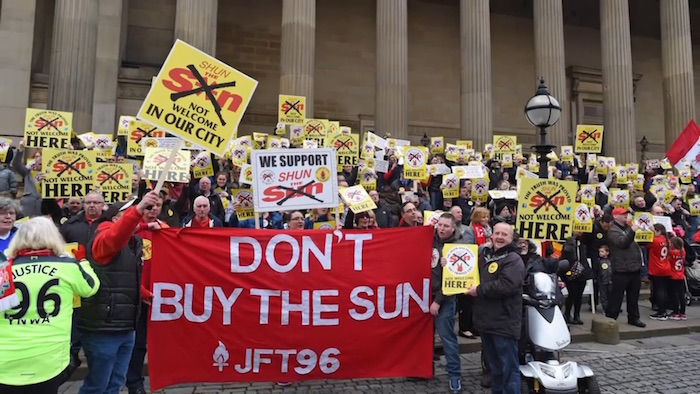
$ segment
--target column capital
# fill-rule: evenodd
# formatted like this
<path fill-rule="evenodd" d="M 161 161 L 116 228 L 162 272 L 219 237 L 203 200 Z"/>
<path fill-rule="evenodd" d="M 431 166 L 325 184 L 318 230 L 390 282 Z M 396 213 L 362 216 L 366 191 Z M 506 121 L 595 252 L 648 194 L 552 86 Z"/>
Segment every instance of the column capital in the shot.
<path fill-rule="evenodd" d="M 177 0 L 176 5 L 176 14 L 174 31 L 176 39 L 180 39 L 212 56 L 216 56 L 216 36 L 217 22 L 218 0 Z"/>

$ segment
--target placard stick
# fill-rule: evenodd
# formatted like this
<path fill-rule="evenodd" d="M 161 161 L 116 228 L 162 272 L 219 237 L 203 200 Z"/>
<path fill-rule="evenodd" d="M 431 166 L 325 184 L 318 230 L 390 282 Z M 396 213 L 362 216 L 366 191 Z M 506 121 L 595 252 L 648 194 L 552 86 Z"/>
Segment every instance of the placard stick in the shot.
<path fill-rule="evenodd" d="M 259 214 L 259 212 L 255 211 L 254 214 L 255 225 L 255 229 L 260 229 Z"/>
<path fill-rule="evenodd" d="M 168 173 L 182 145 L 182 140 L 178 138 L 173 147 L 160 175 L 159 176 L 156 186 L 154 190 L 158 195 L 164 183 Z"/>
<path fill-rule="evenodd" d="M 418 180 L 414 179 L 412 182 L 412 191 L 415 193 L 417 193 L 418 189 Z"/>
<path fill-rule="evenodd" d="M 335 216 L 336 229 L 340 229 L 341 228 L 340 219 L 340 215 L 338 207 L 336 207 L 335 213 L 334 217 Z M 346 217 L 347 219 L 347 216 Z"/>

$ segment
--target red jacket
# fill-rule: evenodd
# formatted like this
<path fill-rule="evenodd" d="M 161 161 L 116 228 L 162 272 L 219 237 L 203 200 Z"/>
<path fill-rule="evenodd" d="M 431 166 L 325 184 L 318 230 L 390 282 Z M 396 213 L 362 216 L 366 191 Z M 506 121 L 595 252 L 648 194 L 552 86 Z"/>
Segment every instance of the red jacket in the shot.
<path fill-rule="evenodd" d="M 653 276 L 666 277 L 671 276 L 671 267 L 669 263 L 669 246 L 665 236 L 655 236 L 653 240 L 647 247 L 649 249 L 648 268 L 648 274 Z"/>
<path fill-rule="evenodd" d="M 152 243 L 153 231 L 149 230 L 147 222 L 141 221 L 139 224 L 135 234 L 143 239 L 143 257 L 142 282 L 142 287 L 141 292 L 150 298 L 152 286 L 151 279 L 151 269 Z M 162 228 L 170 228 L 167 224 L 159 220 L 158 222 Z"/>

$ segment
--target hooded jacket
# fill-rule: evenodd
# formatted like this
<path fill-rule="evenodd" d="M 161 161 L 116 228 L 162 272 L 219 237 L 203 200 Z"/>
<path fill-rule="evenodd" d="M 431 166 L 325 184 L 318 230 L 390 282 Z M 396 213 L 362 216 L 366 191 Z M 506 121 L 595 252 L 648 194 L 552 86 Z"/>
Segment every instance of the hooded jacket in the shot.
<path fill-rule="evenodd" d="M 474 306 L 474 315 L 475 324 L 481 333 L 497 335 L 516 339 L 520 337 L 522 321 L 522 298 L 525 267 L 514 243 L 493 251 L 492 246 L 479 248 L 479 266 L 480 284 L 477 288 L 477 295 Z"/>
<path fill-rule="evenodd" d="M 443 302 L 454 297 L 455 296 L 445 296 L 442 292 L 442 280 L 443 268 L 440 261 L 443 256 L 443 248 L 445 244 L 454 243 L 456 242 L 456 230 L 448 239 L 444 240 L 440 239 L 436 230 L 434 233 L 433 248 L 431 264 L 431 294 L 433 302 L 442 305 Z"/>

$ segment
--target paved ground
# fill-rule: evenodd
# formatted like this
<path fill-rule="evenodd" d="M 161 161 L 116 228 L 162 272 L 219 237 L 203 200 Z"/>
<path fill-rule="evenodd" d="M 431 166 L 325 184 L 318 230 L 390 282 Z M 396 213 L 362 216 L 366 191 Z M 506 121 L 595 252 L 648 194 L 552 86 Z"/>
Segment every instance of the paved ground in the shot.
<path fill-rule="evenodd" d="M 614 346 L 591 343 L 572 344 L 564 355 L 566 359 L 576 360 L 591 367 L 598 376 L 603 392 L 610 393 L 700 393 L 700 333 L 690 335 L 662 337 L 637 340 L 628 340 Z M 196 393 L 393 393 L 447 393 L 447 380 L 444 370 L 444 357 L 436 367 L 436 378 L 428 383 L 415 383 L 400 379 L 321 381 L 298 383 L 284 388 L 268 383 L 183 386 L 160 391 L 167 394 Z M 465 393 L 487 393 L 479 385 L 480 373 L 478 353 L 462 354 L 463 387 Z M 81 381 L 66 383 L 58 393 L 65 394 L 77 394 Z"/>

